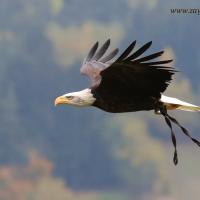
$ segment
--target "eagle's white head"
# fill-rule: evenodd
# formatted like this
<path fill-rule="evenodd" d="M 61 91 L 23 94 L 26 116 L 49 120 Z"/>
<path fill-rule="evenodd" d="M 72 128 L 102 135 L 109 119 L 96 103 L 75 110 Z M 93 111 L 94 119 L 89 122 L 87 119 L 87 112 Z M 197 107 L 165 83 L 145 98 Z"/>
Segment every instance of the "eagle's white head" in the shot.
<path fill-rule="evenodd" d="M 95 101 L 96 100 L 91 92 L 91 89 L 87 89 L 89 88 L 76 92 L 68 93 L 58 97 L 55 100 L 55 106 L 58 105 L 65 104 L 74 105 L 72 106 L 77 106 L 81 107 L 88 106 L 92 105 Z"/>

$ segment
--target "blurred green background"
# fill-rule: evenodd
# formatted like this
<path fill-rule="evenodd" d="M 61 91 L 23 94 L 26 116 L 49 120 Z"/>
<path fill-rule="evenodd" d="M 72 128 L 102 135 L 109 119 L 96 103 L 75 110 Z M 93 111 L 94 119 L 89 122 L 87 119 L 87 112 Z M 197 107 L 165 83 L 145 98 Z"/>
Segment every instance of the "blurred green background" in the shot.
<path fill-rule="evenodd" d="M 131 41 L 136 39 L 140 45 L 152 40 L 153 45 L 149 52 L 165 49 L 164 58 L 175 58 L 173 63 L 180 72 L 176 75 L 166 94 L 200 105 L 200 83 L 199 79 L 200 71 L 200 15 L 194 14 L 171 14 L 170 8 L 200 8 L 199 0 L 188 1 L 172 0 L 166 1 L 150 0 L 100 0 L 0 0 L 0 6 L 0 150 L 0 200 L 7 200 L 67 200 L 141 200 L 146 199 L 151 200 L 186 200 L 190 199 L 199 200 L 200 192 L 200 151 L 197 147 L 176 130 L 178 141 L 179 165 L 175 167 L 172 162 L 173 150 L 170 137 L 170 131 L 161 116 L 155 116 L 153 112 L 143 112 L 124 114 L 110 114 L 94 108 L 54 107 L 54 101 L 55 97 L 67 92 L 79 90 L 88 87 L 89 81 L 79 74 L 79 69 L 84 57 L 93 43 L 97 41 L 103 42 L 111 37 L 113 47 L 125 48 Z M 200 138 L 199 113 L 171 112 L 195 137 Z"/>

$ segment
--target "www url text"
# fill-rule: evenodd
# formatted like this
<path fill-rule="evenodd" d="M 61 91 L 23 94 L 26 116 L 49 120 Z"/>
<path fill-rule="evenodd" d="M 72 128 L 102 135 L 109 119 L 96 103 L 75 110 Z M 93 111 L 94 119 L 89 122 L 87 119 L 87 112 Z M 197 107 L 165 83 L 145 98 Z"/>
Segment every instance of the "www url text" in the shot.
<path fill-rule="evenodd" d="M 198 8 L 172 8 L 174 9 L 170 9 L 172 15 L 173 14 L 193 14 L 200 15 L 200 9 Z"/>

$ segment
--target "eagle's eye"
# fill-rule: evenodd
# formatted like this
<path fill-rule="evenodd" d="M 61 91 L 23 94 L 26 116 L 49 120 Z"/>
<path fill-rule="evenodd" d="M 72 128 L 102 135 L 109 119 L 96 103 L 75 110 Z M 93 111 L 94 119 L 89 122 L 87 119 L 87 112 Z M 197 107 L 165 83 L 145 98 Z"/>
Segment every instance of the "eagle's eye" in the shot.
<path fill-rule="evenodd" d="M 69 100 L 71 100 L 75 97 L 73 96 L 67 96 L 65 97 Z"/>

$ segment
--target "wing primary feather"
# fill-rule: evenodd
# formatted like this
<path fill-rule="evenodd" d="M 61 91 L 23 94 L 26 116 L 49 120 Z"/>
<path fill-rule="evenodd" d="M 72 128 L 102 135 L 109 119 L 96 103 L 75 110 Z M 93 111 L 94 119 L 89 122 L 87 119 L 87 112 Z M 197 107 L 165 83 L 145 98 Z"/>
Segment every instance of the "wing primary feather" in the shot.
<path fill-rule="evenodd" d="M 133 60 L 141 55 L 151 46 L 152 42 L 151 40 L 150 42 L 149 42 L 144 45 L 131 55 L 127 58 L 125 59 L 128 61 L 129 61 Z"/>
<path fill-rule="evenodd" d="M 153 65 L 159 65 L 162 64 L 160 65 L 165 64 L 172 62 L 173 60 L 172 59 L 170 60 L 157 61 L 153 62 L 144 63 L 142 64 Z"/>
<path fill-rule="evenodd" d="M 165 51 L 161 51 L 156 53 L 155 53 L 141 58 L 133 61 L 136 63 L 138 63 L 147 61 L 160 57 L 164 52 Z"/>
<path fill-rule="evenodd" d="M 94 57 L 93 59 L 97 61 L 104 55 L 108 48 L 110 44 L 110 39 L 108 39 L 102 46 L 98 51 Z"/>
<path fill-rule="evenodd" d="M 117 48 L 115 49 L 109 54 L 105 57 L 100 60 L 100 62 L 105 63 L 109 61 L 115 57 L 119 51 L 119 49 Z"/>
<path fill-rule="evenodd" d="M 98 42 L 96 42 L 90 50 L 85 60 L 86 62 L 90 61 L 93 57 L 98 47 Z"/>
<path fill-rule="evenodd" d="M 136 44 L 136 40 L 132 42 L 128 47 L 121 55 L 116 61 L 116 62 L 121 61 L 127 57 L 133 49 L 134 48 Z"/>
<path fill-rule="evenodd" d="M 171 67 L 165 66 L 159 66 L 155 65 L 154 67 L 154 65 L 150 65 L 150 66 L 147 67 L 151 69 L 151 70 L 155 70 L 153 69 L 158 70 L 167 71 L 167 72 L 171 73 L 175 74 L 173 73 L 180 72 Z"/>

